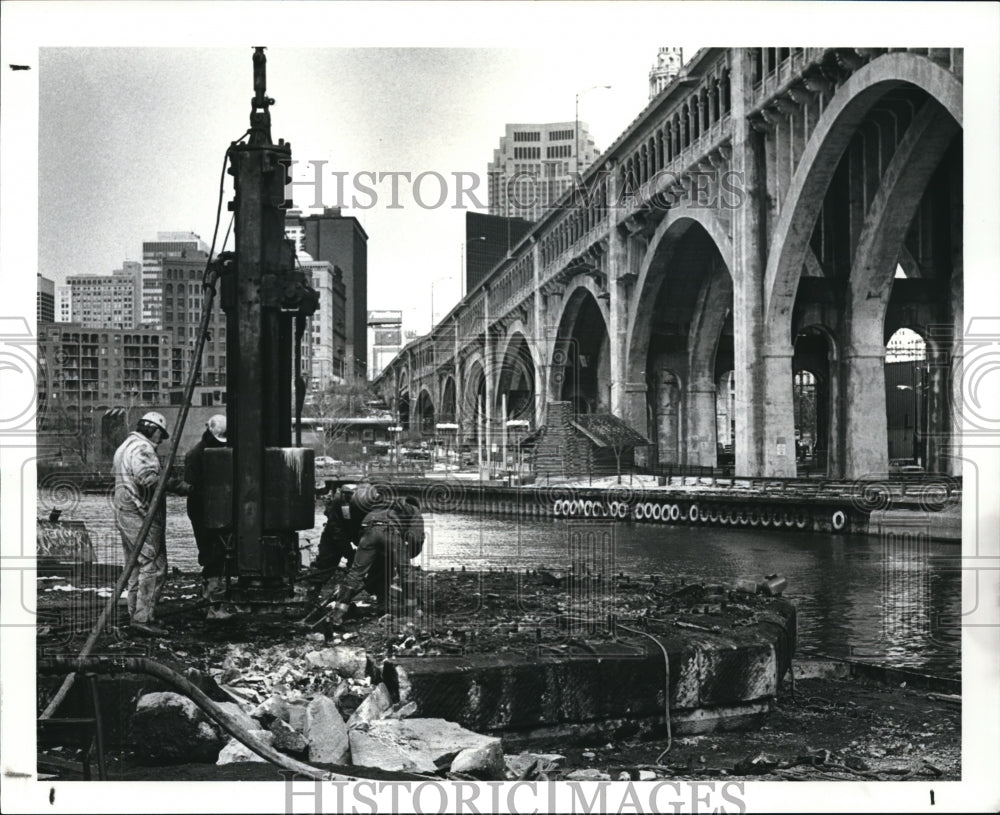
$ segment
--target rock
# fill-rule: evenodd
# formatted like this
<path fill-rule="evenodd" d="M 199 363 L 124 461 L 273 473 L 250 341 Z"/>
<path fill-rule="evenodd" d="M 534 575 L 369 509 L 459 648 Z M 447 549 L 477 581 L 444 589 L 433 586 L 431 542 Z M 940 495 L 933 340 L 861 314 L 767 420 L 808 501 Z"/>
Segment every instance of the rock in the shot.
<path fill-rule="evenodd" d="M 765 774 L 777 767 L 778 761 L 775 757 L 762 753 L 752 756 L 748 756 L 734 765 L 733 772 L 739 775 L 756 775 Z"/>
<path fill-rule="evenodd" d="M 259 729 L 259 725 L 257 721 L 250 716 L 244 709 L 234 702 L 219 702 L 218 707 L 231 716 L 244 730 L 254 730 Z"/>
<path fill-rule="evenodd" d="M 308 725 L 308 703 L 303 699 L 298 699 L 294 700 L 286 700 L 285 711 L 286 715 L 282 718 L 289 723 L 292 727 L 301 732 L 306 732 Z"/>
<path fill-rule="evenodd" d="M 643 769 L 638 771 L 638 781 L 649 781 L 654 780 L 658 777 L 654 771 L 648 770 Z"/>
<path fill-rule="evenodd" d="M 305 755 L 308 749 L 308 744 L 304 735 L 281 719 L 275 719 L 269 727 L 269 731 L 273 737 L 273 746 L 278 750 L 285 753 L 296 755 Z"/>
<path fill-rule="evenodd" d="M 500 740 L 498 739 L 490 743 L 477 747 L 471 747 L 461 751 L 453 760 L 450 768 L 452 772 L 459 772 L 471 775 L 482 780 L 505 780 L 505 763 Z"/>
<path fill-rule="evenodd" d="M 449 765 L 462 750 L 486 747 L 495 742 L 499 748 L 500 739 L 475 733 L 443 719 L 379 719 L 368 724 L 367 729 L 357 728 L 349 731 L 352 758 L 355 766 L 377 767 L 387 771 L 433 772 Z"/>
<path fill-rule="evenodd" d="M 541 760 L 541 770 L 546 772 L 561 766 L 565 761 L 565 756 L 558 754 L 536 753 L 525 751 L 517 755 L 505 755 L 504 759 L 510 778 L 514 780 L 521 778 L 529 768 L 535 767 Z"/>
<path fill-rule="evenodd" d="M 138 761 L 147 764 L 165 764 L 195 762 L 214 763 L 225 742 L 221 732 L 189 698 L 173 692 L 158 692 L 143 695 L 138 702 L 132 724 L 132 740 Z"/>
<path fill-rule="evenodd" d="M 415 701 L 411 701 L 386 714 L 384 718 L 395 718 L 402 719 L 414 716 L 418 711 L 418 707 Z"/>
<path fill-rule="evenodd" d="M 258 721 L 268 728 L 275 719 L 279 719 L 287 721 L 289 713 L 288 706 L 283 698 L 275 694 L 270 697 L 258 705 L 251 711 L 250 716 Z"/>
<path fill-rule="evenodd" d="M 386 685 L 379 683 L 348 719 L 347 725 L 349 729 L 380 719 L 392 710 L 392 704 L 391 695 Z"/>
<path fill-rule="evenodd" d="M 305 659 L 310 666 L 315 669 L 332 669 L 341 676 L 362 679 L 366 676 L 367 656 L 366 650 L 362 647 L 358 646 L 337 645 L 333 647 L 306 653 Z"/>
<path fill-rule="evenodd" d="M 334 702 L 326 696 L 317 696 L 307 706 L 305 736 L 308 746 L 309 762 L 314 763 L 343 765 L 350 763 L 350 745 L 347 728 Z"/>
<path fill-rule="evenodd" d="M 574 770 L 565 776 L 566 780 L 579 781 L 589 781 L 610 780 L 610 775 L 597 769 L 588 768 L 586 769 Z"/>
<path fill-rule="evenodd" d="M 232 737 L 222 749 L 215 764 L 220 765 L 252 761 L 257 762 L 265 762 L 267 761 L 241 742 Z M 270 732 L 262 730 L 250 730 L 248 733 L 260 741 L 270 745 L 274 739 Z"/>

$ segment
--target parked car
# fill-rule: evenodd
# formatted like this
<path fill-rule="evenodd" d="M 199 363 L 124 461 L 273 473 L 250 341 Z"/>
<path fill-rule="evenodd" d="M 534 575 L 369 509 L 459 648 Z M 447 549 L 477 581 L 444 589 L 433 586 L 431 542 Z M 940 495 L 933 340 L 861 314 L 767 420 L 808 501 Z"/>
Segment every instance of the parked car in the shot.
<path fill-rule="evenodd" d="M 344 462 L 333 458 L 329 456 L 322 455 L 315 457 L 314 461 L 316 469 L 325 468 L 329 468 L 342 466 Z"/>

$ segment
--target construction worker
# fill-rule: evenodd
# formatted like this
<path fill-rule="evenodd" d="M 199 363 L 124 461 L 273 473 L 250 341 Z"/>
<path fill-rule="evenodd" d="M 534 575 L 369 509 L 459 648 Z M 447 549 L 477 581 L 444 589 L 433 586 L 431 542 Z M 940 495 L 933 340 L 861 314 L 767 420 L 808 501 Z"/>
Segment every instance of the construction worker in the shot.
<path fill-rule="evenodd" d="M 162 467 L 155 451 L 159 444 L 168 438 L 165 417 L 157 412 L 147 412 L 137 423 L 136 430 L 130 433 L 116 451 L 113 460 L 115 483 L 113 503 L 117 528 L 121 535 L 126 561 L 131 557 L 143 522 L 151 510 L 151 502 Z M 155 509 L 154 518 L 141 548 L 136 568 L 131 572 L 128 582 L 128 606 L 131 628 L 139 633 L 156 636 L 167 635 L 167 630 L 155 624 L 155 609 L 166 580 L 167 562 L 165 539 L 166 505 L 162 501 Z"/>
<path fill-rule="evenodd" d="M 388 506 L 368 513 L 362 525 L 362 532 L 353 563 L 346 576 L 336 588 L 328 610 L 316 623 L 323 621 L 334 627 L 341 624 L 353 598 L 364 589 L 373 594 L 377 594 L 383 603 L 387 603 L 393 577 L 398 572 L 408 611 L 415 613 L 416 603 L 416 588 L 410 561 L 421 553 L 425 538 L 424 525 L 416 498 L 394 499 Z"/>
<path fill-rule="evenodd" d="M 204 450 L 225 447 L 227 442 L 226 432 L 227 426 L 226 415 L 216 414 L 209 419 L 200 440 L 185 456 L 184 481 L 180 491 L 187 496 L 187 514 L 192 526 L 198 550 L 198 561 L 202 568 L 203 588 L 203 597 L 210 605 L 205 619 L 215 621 L 227 620 L 234 615 L 223 606 L 225 595 L 225 551 L 219 530 L 210 529 L 205 525 L 204 482 L 202 466 Z"/>
<path fill-rule="evenodd" d="M 357 484 L 344 484 L 335 489 L 331 481 L 326 482 L 325 492 L 330 494 L 325 507 L 326 522 L 321 536 L 316 559 L 312 562 L 304 580 L 310 587 L 308 596 L 311 601 L 315 601 L 335 570 L 340 566 L 342 560 L 346 560 L 346 568 L 350 568 L 353 563 L 356 547 L 360 539 L 362 523 L 369 512 L 385 504 L 380 491 L 366 477 Z"/>

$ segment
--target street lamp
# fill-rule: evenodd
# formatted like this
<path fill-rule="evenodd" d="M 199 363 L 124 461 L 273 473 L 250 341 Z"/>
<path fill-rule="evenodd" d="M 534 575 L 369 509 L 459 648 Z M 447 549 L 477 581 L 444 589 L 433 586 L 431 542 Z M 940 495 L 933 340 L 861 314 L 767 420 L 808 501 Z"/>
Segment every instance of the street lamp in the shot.
<path fill-rule="evenodd" d="M 581 96 L 595 89 L 610 89 L 612 85 L 595 85 L 578 92 L 575 95 L 575 112 L 574 131 L 575 153 L 575 160 L 574 171 L 579 172 L 580 157 L 579 156 L 579 101 Z"/>
<path fill-rule="evenodd" d="M 430 330 L 432 333 L 435 325 L 434 292 L 434 287 L 436 283 L 445 280 L 452 280 L 454 279 L 452 275 L 446 275 L 434 279 L 431 284 L 430 288 L 431 304 L 431 321 Z"/>

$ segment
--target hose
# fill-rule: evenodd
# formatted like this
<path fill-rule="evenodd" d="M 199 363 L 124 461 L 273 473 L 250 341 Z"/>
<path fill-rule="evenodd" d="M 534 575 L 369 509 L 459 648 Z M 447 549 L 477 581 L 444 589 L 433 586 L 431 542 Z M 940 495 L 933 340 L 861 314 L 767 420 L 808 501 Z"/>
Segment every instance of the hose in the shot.
<path fill-rule="evenodd" d="M 645 636 L 653 641 L 659 647 L 663 654 L 665 662 L 665 697 L 664 701 L 665 715 L 665 719 L 667 731 L 667 745 L 657 758 L 656 763 L 659 764 L 664 756 L 671 750 L 672 744 L 672 733 L 670 717 L 670 668 L 669 655 L 664 645 L 657 639 L 647 632 L 642 631 L 624 625 L 619 622 L 617 627 L 634 634 Z"/>
<path fill-rule="evenodd" d="M 154 520 L 157 510 L 164 498 L 173 463 L 176 457 L 182 432 L 188 413 L 211 317 L 217 271 L 212 265 L 220 217 L 226 166 L 233 146 L 247 135 L 243 135 L 226 150 L 221 174 L 215 231 L 203 279 L 203 287 L 206 291 L 201 319 L 192 361 L 192 365 L 185 387 L 181 405 L 171 437 L 171 443 L 165 466 L 161 470 L 158 481 L 147 512 L 134 543 L 133 548 L 111 595 L 87 638 L 78 656 L 81 663 L 92 651 L 100 633 L 114 610 L 131 574 L 137 565 L 144 544 Z M 57 692 L 40 716 L 41 720 L 51 718 L 74 684 L 77 668 L 67 676 Z"/>
<path fill-rule="evenodd" d="M 41 673 L 67 670 L 100 673 L 144 673 L 155 677 L 177 689 L 191 700 L 225 731 L 268 762 L 301 775 L 318 780 L 348 781 L 357 779 L 318 768 L 293 759 L 254 737 L 235 718 L 220 707 L 188 679 L 160 663 L 144 657 L 105 658 L 80 656 L 76 657 L 51 657 L 38 659 L 37 668 Z"/>

